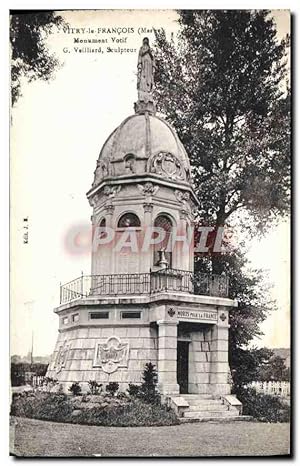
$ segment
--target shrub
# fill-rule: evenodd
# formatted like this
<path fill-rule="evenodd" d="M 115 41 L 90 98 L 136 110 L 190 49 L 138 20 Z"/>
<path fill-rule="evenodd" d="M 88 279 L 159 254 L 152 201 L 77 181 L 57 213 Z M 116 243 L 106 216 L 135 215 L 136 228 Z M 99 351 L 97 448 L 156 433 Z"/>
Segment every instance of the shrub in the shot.
<path fill-rule="evenodd" d="M 139 396 L 140 386 L 135 384 L 130 384 L 128 385 L 128 389 L 127 391 L 130 397 L 137 398 Z"/>
<path fill-rule="evenodd" d="M 69 401 L 67 395 L 56 394 L 43 392 L 37 392 L 34 394 L 25 392 L 20 394 L 14 394 L 11 409 L 11 414 L 17 416 L 45 420 L 49 420 L 57 422 L 68 422 L 73 411 L 73 407 Z"/>
<path fill-rule="evenodd" d="M 160 403 L 160 396 L 157 389 L 158 376 L 154 365 L 151 362 L 146 364 L 143 373 L 143 382 L 140 387 L 138 396 L 143 400 L 148 403 Z"/>
<path fill-rule="evenodd" d="M 64 392 L 63 384 L 59 384 L 59 385 L 56 391 L 57 394 L 63 394 Z"/>
<path fill-rule="evenodd" d="M 134 398 L 138 398 L 148 403 L 160 403 L 160 396 L 157 387 L 158 377 L 157 372 L 154 365 L 151 362 L 146 364 L 143 373 L 143 381 L 141 385 L 129 384 L 128 389 L 128 393 L 130 397 Z"/>
<path fill-rule="evenodd" d="M 290 409 L 288 405 L 283 404 L 279 397 L 274 396 L 265 394 L 257 393 L 255 389 L 251 388 L 242 388 L 237 392 L 238 399 L 242 402 L 243 406 L 243 414 L 252 416 L 256 419 L 263 422 L 289 422 L 290 418 Z"/>
<path fill-rule="evenodd" d="M 45 390 L 46 391 L 50 391 L 58 384 L 58 380 L 50 377 L 46 377 L 43 379 L 42 386 Z"/>
<path fill-rule="evenodd" d="M 153 426 L 174 425 L 179 423 L 177 417 L 173 411 L 168 409 L 164 406 L 158 405 L 151 405 L 141 400 L 136 399 L 119 406 L 110 405 L 104 408 L 94 408 L 89 410 L 81 411 L 72 422 L 82 424 L 107 426 L 122 427 L 130 426 L 134 427 L 139 426 Z"/>
<path fill-rule="evenodd" d="M 79 382 L 74 382 L 69 388 L 68 390 L 75 396 L 77 396 L 81 394 L 81 388 Z"/>
<path fill-rule="evenodd" d="M 106 391 L 110 396 L 114 396 L 118 390 L 119 388 L 119 384 L 116 382 L 109 382 L 106 387 Z"/>
<path fill-rule="evenodd" d="M 58 422 L 66 422 L 70 423 L 107 426 L 153 426 L 174 425 L 179 423 L 178 419 L 173 411 L 164 406 L 157 404 L 152 405 L 139 399 L 119 401 L 112 399 L 109 404 L 96 403 L 92 409 L 89 409 L 88 404 L 86 409 L 83 407 L 86 403 L 79 403 L 82 408 L 78 408 L 78 400 L 72 396 L 41 392 L 31 393 L 29 394 L 14 394 L 11 410 L 12 415 L 51 421 Z"/>
<path fill-rule="evenodd" d="M 102 419 L 102 425 L 111 426 L 153 426 L 174 425 L 179 423 L 177 417 L 173 411 L 168 409 L 164 406 L 156 404 L 152 405 L 141 400 L 136 399 L 123 406 L 111 408 L 106 411 L 105 419 Z"/>
<path fill-rule="evenodd" d="M 102 384 L 97 383 L 96 381 L 90 380 L 88 383 L 90 391 L 92 395 L 97 395 L 99 394 L 101 390 Z"/>

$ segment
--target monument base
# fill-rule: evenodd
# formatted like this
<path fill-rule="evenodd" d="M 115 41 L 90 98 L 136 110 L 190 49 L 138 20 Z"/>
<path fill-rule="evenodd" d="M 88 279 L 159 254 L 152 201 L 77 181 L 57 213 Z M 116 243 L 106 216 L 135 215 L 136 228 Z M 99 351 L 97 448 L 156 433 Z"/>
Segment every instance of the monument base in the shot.
<path fill-rule="evenodd" d="M 139 101 L 134 104 L 134 109 L 135 113 L 140 114 L 147 112 L 154 115 L 156 112 L 156 107 L 153 101 L 149 101 L 147 102 L 143 101 Z"/>

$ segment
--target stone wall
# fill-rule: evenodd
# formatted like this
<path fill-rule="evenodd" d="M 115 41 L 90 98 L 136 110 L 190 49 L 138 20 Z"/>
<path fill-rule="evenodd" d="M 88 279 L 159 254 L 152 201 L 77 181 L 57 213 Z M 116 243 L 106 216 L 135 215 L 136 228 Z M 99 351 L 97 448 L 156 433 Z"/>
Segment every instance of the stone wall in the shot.
<path fill-rule="evenodd" d="M 218 323 L 212 327 L 211 332 L 211 368 L 210 381 L 212 394 L 217 395 L 222 395 L 229 394 L 231 390 L 229 382 L 228 346 L 228 331 L 229 327 L 228 322 L 228 311 L 218 310 Z"/>
<path fill-rule="evenodd" d="M 144 183 L 136 185 L 116 185 L 110 188 L 108 192 L 112 194 L 107 196 L 101 192 L 97 194 L 97 202 L 94 207 L 94 212 L 92 218 L 93 232 L 104 218 L 106 225 L 115 231 L 114 239 L 107 244 L 99 244 L 95 237 L 93 241 L 92 260 L 92 274 L 114 274 L 149 273 L 153 265 L 153 246 L 143 249 L 146 227 L 153 226 L 155 220 L 158 215 L 167 215 L 172 222 L 175 234 L 179 239 L 172 246 L 172 268 L 193 271 L 193 255 L 192 240 L 190 247 L 183 248 L 183 241 L 179 238 L 192 236 L 191 209 L 193 202 L 188 192 L 177 190 L 152 182 Z M 142 225 L 134 229 L 134 234 L 137 239 L 138 251 L 133 251 L 134 247 L 124 247 L 119 251 L 118 246 L 122 237 L 129 243 L 135 244 L 133 238 L 126 236 L 126 229 L 118 227 L 118 220 L 126 213 L 136 213 Z M 146 184 L 151 185 L 153 193 L 144 191 Z M 186 200 L 180 197 L 186 195 Z"/>
<path fill-rule="evenodd" d="M 191 341 L 189 347 L 189 378 L 188 382 L 189 393 L 205 394 L 210 393 L 210 373 L 211 367 L 210 328 L 206 329 L 201 329 L 191 332 L 190 335 Z"/>
<path fill-rule="evenodd" d="M 116 326 L 114 327 L 106 327 L 76 328 L 60 332 L 49 368 L 46 376 L 56 378 L 66 391 L 71 384 L 76 381 L 80 382 L 83 391 L 88 391 L 88 380 L 95 380 L 99 383 L 105 385 L 110 382 L 119 382 L 121 392 L 128 388 L 128 383 L 140 383 L 143 370 L 146 363 L 150 361 L 157 366 L 157 331 L 149 326 L 134 326 L 126 327 Z M 95 364 L 95 358 L 96 346 L 105 344 L 110 337 L 117 337 L 123 345 L 128 344 L 128 359 L 126 362 L 126 367 L 119 367 L 111 373 L 107 373 L 101 366 Z"/>

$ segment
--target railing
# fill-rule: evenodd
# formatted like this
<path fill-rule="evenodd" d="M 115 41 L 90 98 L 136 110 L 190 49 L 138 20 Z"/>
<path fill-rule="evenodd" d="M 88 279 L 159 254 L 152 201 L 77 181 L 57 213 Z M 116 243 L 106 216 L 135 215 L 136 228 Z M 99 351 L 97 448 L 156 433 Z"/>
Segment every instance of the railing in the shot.
<path fill-rule="evenodd" d="M 41 387 L 44 385 L 46 377 L 45 376 L 41 376 L 34 375 L 31 379 L 31 384 L 34 388 Z"/>
<path fill-rule="evenodd" d="M 177 291 L 182 292 L 193 293 L 194 288 L 193 285 L 193 273 L 188 271 L 184 271 L 176 269 L 167 268 L 155 272 L 151 272 L 150 277 L 150 292 L 153 293 L 166 291 L 170 292 L 175 292 Z"/>
<path fill-rule="evenodd" d="M 225 275 L 210 274 L 201 272 L 196 272 L 193 277 L 194 293 L 198 295 L 204 295 L 222 297 L 228 297 L 229 282 L 229 278 Z"/>
<path fill-rule="evenodd" d="M 268 381 L 264 382 L 258 381 L 254 381 L 248 385 L 250 386 L 248 387 L 254 388 L 257 392 L 271 395 L 276 396 L 289 397 L 290 395 L 290 382 L 286 381 Z"/>
<path fill-rule="evenodd" d="M 95 275 L 91 277 L 91 288 L 90 295 L 116 295 L 145 294 L 149 293 L 150 287 L 150 274 L 143 273 L 141 274 L 122 274 L 100 275 Z"/>
<path fill-rule="evenodd" d="M 201 273 L 194 274 L 188 271 L 168 268 L 157 271 L 148 273 L 134 274 L 87 275 L 82 275 L 76 279 L 60 286 L 60 304 L 66 303 L 74 300 L 91 296 L 96 296 L 107 295 L 111 296 L 124 295 L 149 294 L 166 291 L 169 292 L 182 292 L 199 294 L 211 296 L 224 297 L 228 296 L 228 280 L 226 276 Z"/>

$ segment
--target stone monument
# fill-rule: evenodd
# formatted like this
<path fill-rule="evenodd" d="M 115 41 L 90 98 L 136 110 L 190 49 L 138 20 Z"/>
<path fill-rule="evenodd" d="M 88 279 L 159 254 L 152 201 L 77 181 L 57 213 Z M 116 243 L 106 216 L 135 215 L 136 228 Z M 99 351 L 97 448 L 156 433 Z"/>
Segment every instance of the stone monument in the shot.
<path fill-rule="evenodd" d="M 192 242 L 186 248 L 181 239 L 183 234 L 193 230 L 193 213 L 199 202 L 192 188 L 189 158 L 173 127 L 156 113 L 152 92 L 154 81 L 155 62 L 148 39 L 144 39 L 138 57 L 138 100 L 135 106 L 135 113 L 124 120 L 108 137 L 99 154 L 92 186 L 86 195 L 92 208 L 93 244 L 91 248 L 91 274 L 72 281 L 60 287 L 60 304 L 54 311 L 59 319 L 59 334 L 47 375 L 57 379 L 66 392 L 72 382 L 79 381 L 83 391 L 88 391 L 88 381 L 94 380 L 104 385 L 114 380 L 124 392 L 130 383 L 139 384 L 145 364 L 150 361 L 157 367 L 160 392 L 164 398 L 173 400 L 176 406 L 188 409 L 190 399 L 200 398 L 218 400 L 232 415 L 236 413 L 228 379 L 228 310 L 238 304 L 227 297 L 227 277 L 202 275 L 200 286 L 201 294 L 195 295 L 193 291 L 193 275 L 194 253 Z M 160 228 L 166 234 L 159 244 L 155 235 Z"/>

